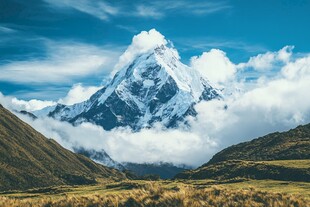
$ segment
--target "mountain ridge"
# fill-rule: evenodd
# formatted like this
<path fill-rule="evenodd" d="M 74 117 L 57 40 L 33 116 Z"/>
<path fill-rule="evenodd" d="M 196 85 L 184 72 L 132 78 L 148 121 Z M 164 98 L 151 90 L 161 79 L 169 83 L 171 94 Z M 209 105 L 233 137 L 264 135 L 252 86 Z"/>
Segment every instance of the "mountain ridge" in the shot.
<path fill-rule="evenodd" d="M 125 179 L 125 175 L 113 169 L 100 165 L 81 155 L 76 154 L 60 146 L 56 141 L 46 138 L 41 134 L 7 110 L 0 104 L 0 191 L 9 190 L 23 190 L 38 187 L 45 187 L 59 185 L 69 185 L 92 184 L 97 183 L 97 179 Z"/>
<path fill-rule="evenodd" d="M 275 132 L 252 140 L 247 142 L 243 142 L 236 145 L 231 146 L 221 151 L 214 155 L 206 165 L 228 160 L 252 160 L 256 161 L 267 160 L 279 160 L 302 159 L 310 159 L 310 123 L 305 125 L 301 125 L 293 129 L 283 132 Z"/>

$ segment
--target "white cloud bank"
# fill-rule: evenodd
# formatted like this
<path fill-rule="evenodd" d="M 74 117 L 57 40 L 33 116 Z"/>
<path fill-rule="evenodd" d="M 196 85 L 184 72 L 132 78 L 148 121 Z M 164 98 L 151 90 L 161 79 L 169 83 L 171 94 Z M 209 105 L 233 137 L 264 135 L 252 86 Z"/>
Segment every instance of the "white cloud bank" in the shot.
<path fill-rule="evenodd" d="M 190 63 L 192 68 L 196 69 L 213 83 L 218 84 L 224 83 L 233 79 L 235 75 L 236 71 L 236 67 L 229 59 L 226 55 L 226 53 L 218 49 L 212 49 L 208 52 L 204 52 L 201 56 L 195 56 L 191 58 L 191 62 Z"/>
<path fill-rule="evenodd" d="M 34 120 L 21 114 L 17 115 L 47 137 L 55 139 L 59 143 L 66 148 L 72 150 L 73 147 L 82 146 L 87 149 L 94 149 L 99 151 L 103 149 L 111 156 L 111 158 L 119 162 L 134 162 L 138 163 L 151 162 L 157 162 L 161 161 L 170 162 L 176 164 L 184 164 L 196 166 L 200 165 L 218 149 L 215 142 L 207 137 L 202 137 L 198 134 L 177 129 L 173 130 L 164 131 L 159 128 L 149 129 L 145 129 L 138 133 L 134 133 L 127 129 L 118 129 L 111 131 L 104 131 L 102 127 L 87 123 L 83 123 L 78 126 L 73 126 L 68 123 L 55 120 L 51 118 L 45 118 Z"/>
<path fill-rule="evenodd" d="M 82 102 L 88 99 L 96 92 L 103 87 L 89 86 L 84 86 L 80 83 L 72 86 L 72 87 L 64 98 L 61 98 L 57 101 L 45 101 L 34 99 L 29 100 L 27 101 L 18 99 L 15 97 L 11 96 L 7 96 L 3 95 L 0 91 L 0 103 L 4 105 L 7 108 L 11 110 L 15 110 L 19 111 L 24 110 L 30 112 L 43 109 L 43 108 L 55 105 L 58 103 L 68 105 L 73 105 L 73 104 Z"/>
<path fill-rule="evenodd" d="M 0 104 L 1 104 L 5 107 L 11 110 L 15 110 L 19 111 L 23 110 L 30 111 L 39 110 L 49 106 L 55 105 L 56 103 L 52 101 L 45 101 L 34 99 L 28 101 L 17 99 L 16 97 L 8 96 L 3 95 L 0 91 Z"/>
<path fill-rule="evenodd" d="M 62 98 L 58 100 L 58 104 L 59 103 L 67 105 L 73 105 L 73 104 L 82 102 L 89 99 L 91 96 L 92 95 L 100 89 L 103 87 L 90 86 L 86 87 L 79 83 L 72 86 L 72 87 L 67 94 L 65 98 Z"/>
<path fill-rule="evenodd" d="M 262 71 L 269 70 L 273 68 L 274 68 L 275 64 L 285 64 L 289 62 L 293 52 L 292 51 L 294 48 L 294 46 L 286 46 L 276 52 L 269 52 L 252 57 L 251 57 L 247 63 L 242 63 L 238 65 L 238 68 L 244 69 L 243 68 L 251 67 L 255 69 L 255 70 Z"/>

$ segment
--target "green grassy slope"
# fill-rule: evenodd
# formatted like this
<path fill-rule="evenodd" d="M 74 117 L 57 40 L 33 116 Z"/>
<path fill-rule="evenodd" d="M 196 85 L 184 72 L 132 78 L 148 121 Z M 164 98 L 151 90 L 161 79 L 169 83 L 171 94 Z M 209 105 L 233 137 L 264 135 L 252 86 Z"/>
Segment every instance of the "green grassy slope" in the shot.
<path fill-rule="evenodd" d="M 44 187 L 48 186 L 69 184 L 70 185 L 95 183 L 98 178 L 110 178 L 115 179 L 124 178 L 123 174 L 113 169 L 108 168 L 98 164 L 83 156 L 75 154 L 70 151 L 65 149 L 53 140 L 46 138 L 0 105 L 0 191 L 20 189 L 21 190 L 36 187 Z"/>
<path fill-rule="evenodd" d="M 301 181 L 310 182 L 310 123 L 282 133 L 273 133 L 260 138 L 255 139 L 251 141 L 238 144 L 227 148 L 216 154 L 209 162 L 194 170 L 185 171 L 175 176 L 175 178 L 184 179 L 229 179 L 239 177 L 257 179 L 267 179 L 291 181 Z"/>
<path fill-rule="evenodd" d="M 230 179 L 238 177 L 248 178 L 261 180 L 262 179 L 268 179 L 288 181 L 299 181 L 310 182 L 310 160 L 294 160 L 295 165 L 289 162 L 287 166 L 284 160 L 282 162 L 274 161 L 251 161 L 233 160 L 229 160 L 203 166 L 198 168 L 194 170 L 186 171 L 177 175 L 176 178 L 183 179 L 214 179 L 219 180 L 226 179 Z"/>
<path fill-rule="evenodd" d="M 251 141 L 238 144 L 227 148 L 221 151 L 215 155 L 213 157 L 207 164 L 217 163 L 218 162 L 228 160 L 251 160 L 255 161 L 264 160 L 289 160 L 306 159 L 310 159 L 310 124 L 308 124 L 303 126 L 299 126 L 286 132 L 279 133 L 279 132 L 274 133 L 255 139 Z"/>

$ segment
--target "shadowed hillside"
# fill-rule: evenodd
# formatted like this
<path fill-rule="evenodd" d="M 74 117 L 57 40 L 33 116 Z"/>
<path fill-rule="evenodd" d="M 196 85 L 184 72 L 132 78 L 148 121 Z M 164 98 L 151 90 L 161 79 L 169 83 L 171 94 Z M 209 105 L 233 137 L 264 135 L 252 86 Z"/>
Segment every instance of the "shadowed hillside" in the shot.
<path fill-rule="evenodd" d="M 96 183 L 96 179 L 101 178 L 106 178 L 117 179 L 124 178 L 124 175 L 116 170 L 108 168 L 98 164 L 83 156 L 75 154 L 70 151 L 65 149 L 53 140 L 46 138 L 0 105 L 0 191 L 20 189 L 20 190 L 37 187 L 43 187 L 68 184 L 68 185 L 89 184 Z"/>
<path fill-rule="evenodd" d="M 141 164 L 133 163 L 124 163 L 125 168 L 133 172 L 139 176 L 158 175 L 159 178 L 164 179 L 168 179 L 172 178 L 177 174 L 189 168 L 179 167 L 175 166 L 169 163 L 154 163 L 156 164 L 146 163 Z"/>

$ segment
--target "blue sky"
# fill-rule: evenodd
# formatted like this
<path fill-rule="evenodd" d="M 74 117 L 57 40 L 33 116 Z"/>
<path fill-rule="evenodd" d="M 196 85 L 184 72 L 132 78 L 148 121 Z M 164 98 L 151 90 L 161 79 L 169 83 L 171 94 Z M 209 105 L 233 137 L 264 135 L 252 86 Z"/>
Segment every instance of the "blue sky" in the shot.
<path fill-rule="evenodd" d="M 171 0 L 138 1 L 70 0 L 1 0 L 0 5 L 0 91 L 4 94 L 28 100 L 32 98 L 54 100 L 64 97 L 73 84 L 80 83 L 86 86 L 91 85 L 100 85 L 103 79 L 107 78 L 118 58 L 131 42 L 133 36 L 142 31 L 147 31 L 154 28 L 174 43 L 181 56 L 184 63 L 189 63 L 190 58 L 214 48 L 224 50 L 233 63 L 247 62 L 250 57 L 270 51 L 277 51 L 287 45 L 295 45 L 294 53 L 301 54 L 310 52 L 310 0 L 273 0 L 269 1 L 245 0 L 198 0 L 194 1 L 186 0 L 175 1 Z"/>

